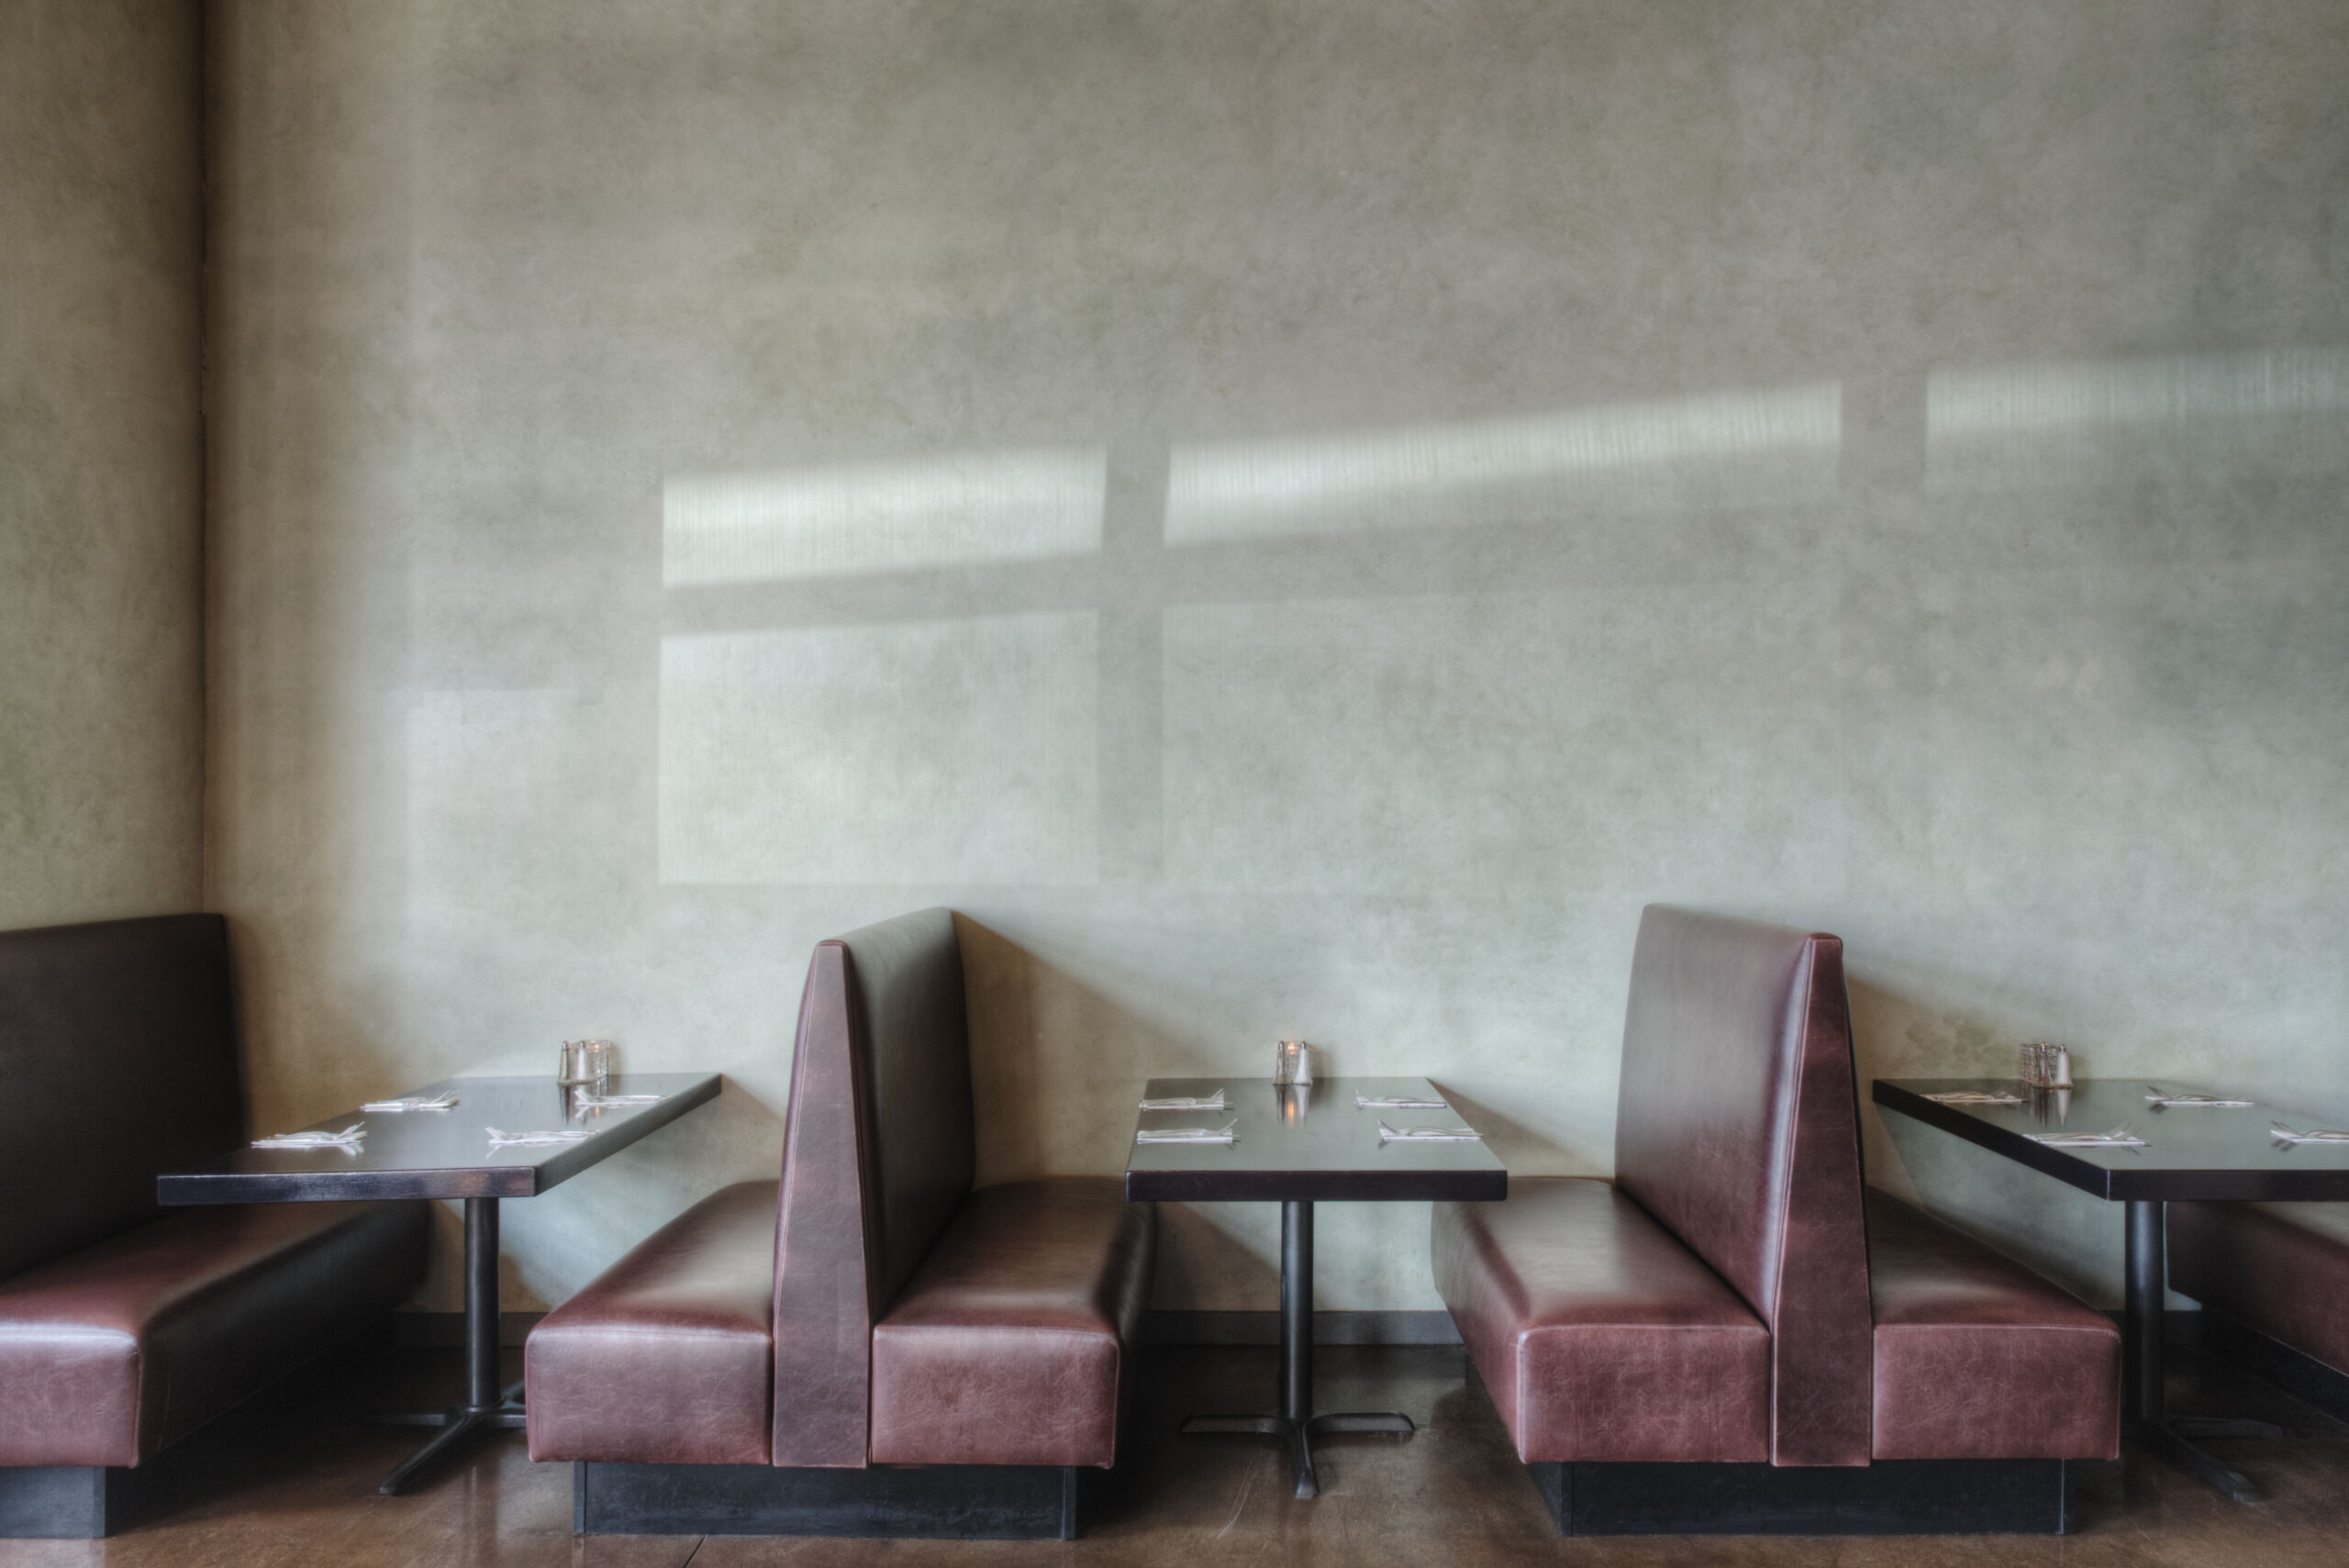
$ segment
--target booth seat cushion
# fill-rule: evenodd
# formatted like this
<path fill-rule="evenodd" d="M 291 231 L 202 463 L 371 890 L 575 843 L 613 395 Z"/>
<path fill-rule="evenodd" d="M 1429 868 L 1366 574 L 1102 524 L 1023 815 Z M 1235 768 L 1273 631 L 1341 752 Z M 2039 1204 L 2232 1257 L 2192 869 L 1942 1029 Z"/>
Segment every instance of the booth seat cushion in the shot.
<path fill-rule="evenodd" d="M 1873 1455 L 1877 1459 L 2107 1459 L 2118 1455 L 2121 1339 L 2114 1323 L 2040 1276 L 1905 1203 L 1871 1189 L 1866 1200 L 1875 1327 Z"/>
<path fill-rule="evenodd" d="M 423 1203 L 285 1204 L 187 1207 L 0 1282 L 0 1465 L 133 1466 L 398 1305 L 422 1280 L 430 1228 Z"/>
<path fill-rule="evenodd" d="M 2349 1203 L 2175 1203 L 2167 1207 L 2170 1284 L 2208 1308 L 2339 1371 L 2349 1373 Z"/>
<path fill-rule="evenodd" d="M 1437 1284 L 1522 1460 L 1540 1462 L 1758 1462 L 1769 1459 L 1771 1342 L 1766 1329 L 1733 1290 L 1638 1206 L 1604 1182 L 1584 1178 L 1514 1178 L 1505 1203 L 1439 1203 L 1434 1210 L 1432 1251 Z"/>
<path fill-rule="evenodd" d="M 1115 1460 L 1120 1383 L 1146 1299 L 1155 1233 L 1152 1206 L 1127 1202 L 1116 1179 L 1057 1179 L 986 1187 L 970 1195 L 872 1334 L 872 1458 L 875 1462 L 1109 1466 Z"/>
<path fill-rule="evenodd" d="M 772 1303 L 778 1183 L 758 1180 L 721 1189 L 662 1228 L 538 1324 L 526 1341 L 525 1375 L 529 1451 L 533 1460 L 706 1463 L 767 1463 L 772 1372 Z"/>

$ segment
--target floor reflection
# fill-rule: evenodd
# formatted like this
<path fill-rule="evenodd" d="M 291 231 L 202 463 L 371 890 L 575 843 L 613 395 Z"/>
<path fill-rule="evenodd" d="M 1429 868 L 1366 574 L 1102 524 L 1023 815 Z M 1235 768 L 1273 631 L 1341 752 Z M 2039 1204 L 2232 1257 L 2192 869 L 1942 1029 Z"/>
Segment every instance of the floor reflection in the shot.
<path fill-rule="evenodd" d="M 1010 1563 L 1058 1559 L 1105 1565 L 1323 1561 L 1353 1567 L 1540 1562 L 1896 1565 L 1939 1560 L 2054 1565 L 2087 1558 L 2121 1568 L 2252 1558 L 2270 1568 L 2338 1561 L 2338 1497 L 2349 1484 L 2349 1428 L 2196 1353 L 2176 1358 L 2172 1397 L 2180 1409 L 2223 1407 L 2282 1422 L 2287 1439 L 2214 1444 L 2259 1478 L 2271 1500 L 2253 1508 L 2224 1504 L 2179 1473 L 2131 1450 L 2119 1464 L 2084 1465 L 2074 1494 L 2081 1529 L 2074 1538 L 1559 1540 L 1460 1347 L 1322 1347 L 1316 1358 L 1324 1405 L 1403 1410 L 1421 1428 L 1413 1437 L 1334 1436 L 1325 1445 L 1323 1496 L 1299 1503 L 1279 1481 L 1271 1445 L 1243 1439 L 1181 1439 L 1172 1429 L 1186 1411 L 1258 1403 L 1276 1367 L 1272 1348 L 1144 1350 L 1130 1430 L 1097 1516 L 1074 1545 L 571 1536 L 569 1467 L 530 1463 L 518 1433 L 484 1444 L 413 1496 L 380 1498 L 373 1486 L 411 1434 L 362 1425 L 353 1412 L 408 1405 L 456 1388 L 460 1374 L 456 1351 L 352 1353 L 307 1373 L 201 1434 L 171 1457 L 179 1497 L 147 1523 L 107 1542 L 0 1542 L 0 1563 L 17 1568 L 110 1563 L 124 1568 L 247 1568 L 247 1564 L 332 1562 L 363 1568 L 583 1564 L 646 1568 L 763 1563 Z"/>

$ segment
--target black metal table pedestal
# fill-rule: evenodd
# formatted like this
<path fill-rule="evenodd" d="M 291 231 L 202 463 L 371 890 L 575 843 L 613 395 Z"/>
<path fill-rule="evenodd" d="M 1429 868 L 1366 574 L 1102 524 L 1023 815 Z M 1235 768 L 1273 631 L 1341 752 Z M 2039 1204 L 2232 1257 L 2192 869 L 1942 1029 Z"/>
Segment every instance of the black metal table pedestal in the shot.
<path fill-rule="evenodd" d="M 2196 1438 L 2279 1437 L 2281 1429 L 2269 1423 L 2234 1418 L 2168 1416 L 2165 1407 L 2165 1202 L 2133 1200 L 2126 1202 L 2123 1433 L 2237 1502 L 2257 1502 L 2261 1495 L 2253 1481 L 2227 1467 L 2189 1440 Z"/>
<path fill-rule="evenodd" d="M 441 1430 L 386 1476 L 379 1489 L 381 1495 L 397 1495 L 477 1431 L 517 1429 L 526 1425 L 520 1385 L 499 1388 L 499 1200 L 495 1197 L 467 1197 L 465 1204 L 464 1281 L 467 1385 L 465 1402 L 443 1411 L 388 1417 L 393 1424 L 439 1427 Z"/>
<path fill-rule="evenodd" d="M 1312 1413 L 1312 1294 L 1314 1205 L 1309 1201 L 1285 1201 L 1282 1206 L 1283 1226 L 1280 1332 L 1281 1362 L 1278 1413 L 1204 1414 L 1186 1418 L 1180 1429 L 1184 1434 L 1240 1432 L 1278 1437 L 1289 1447 L 1297 1498 L 1314 1498 L 1320 1490 L 1310 1442 L 1315 1435 L 1336 1432 L 1387 1432 L 1409 1435 L 1416 1429 L 1408 1416 L 1392 1412 Z"/>

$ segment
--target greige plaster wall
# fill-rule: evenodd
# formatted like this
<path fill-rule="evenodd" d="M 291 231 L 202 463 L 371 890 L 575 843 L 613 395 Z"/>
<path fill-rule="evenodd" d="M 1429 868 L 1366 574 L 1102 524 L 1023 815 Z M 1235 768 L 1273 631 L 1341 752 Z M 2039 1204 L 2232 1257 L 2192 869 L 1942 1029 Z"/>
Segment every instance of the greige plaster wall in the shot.
<path fill-rule="evenodd" d="M 137 0 L 15 0 L 0 8 L 0 929 L 195 908 L 202 890 L 201 431 L 198 402 L 201 237 L 196 7 Z"/>
<path fill-rule="evenodd" d="M 810 945 L 855 923 L 939 902 L 965 913 L 991 1176 L 1120 1169 L 1134 1088 L 1149 1073 L 1259 1073 L 1278 1034 L 1319 1040 L 1337 1071 L 1428 1073 L 1457 1093 L 1517 1171 L 1606 1172 L 1625 973 L 1640 906 L 1660 898 L 1818 925 L 1847 938 L 1865 1074 L 1997 1069 L 2019 1038 L 2066 1039 L 2096 1073 L 2177 1073 L 2349 1117 L 2349 10 L 2332 3 L 1267 5 L 367 3 L 218 6 L 214 889 L 240 924 L 262 1119 L 288 1125 L 449 1071 L 540 1070 L 561 1036 L 610 1034 L 633 1065 L 724 1069 L 721 1106 L 508 1216 L 517 1296 L 557 1300 L 691 1197 L 774 1162 L 794 1006 Z M 1870 1168 L 2110 1296 L 2117 1216 L 1870 1113 Z M 1322 1224 L 1325 1306 L 1430 1307 L 1422 1214 L 1334 1205 Z M 1162 1306 L 1270 1307 L 1270 1213 L 1171 1212 Z"/>

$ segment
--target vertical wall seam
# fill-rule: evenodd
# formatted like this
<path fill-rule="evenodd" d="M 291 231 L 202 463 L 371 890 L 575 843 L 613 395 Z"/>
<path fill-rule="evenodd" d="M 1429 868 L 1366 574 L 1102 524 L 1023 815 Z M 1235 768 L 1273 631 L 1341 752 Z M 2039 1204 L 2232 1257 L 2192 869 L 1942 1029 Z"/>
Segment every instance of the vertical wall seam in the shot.
<path fill-rule="evenodd" d="M 213 433 L 210 415 L 213 399 L 216 285 L 214 263 L 216 204 L 212 173 L 214 165 L 215 7 L 211 0 L 191 0 L 195 10 L 194 92 L 196 228 L 195 267 L 196 353 L 195 389 L 195 571 L 196 684 L 196 852 L 198 906 L 208 910 L 218 903 L 214 824 L 217 790 L 213 733 L 215 660 L 213 643 Z"/>

